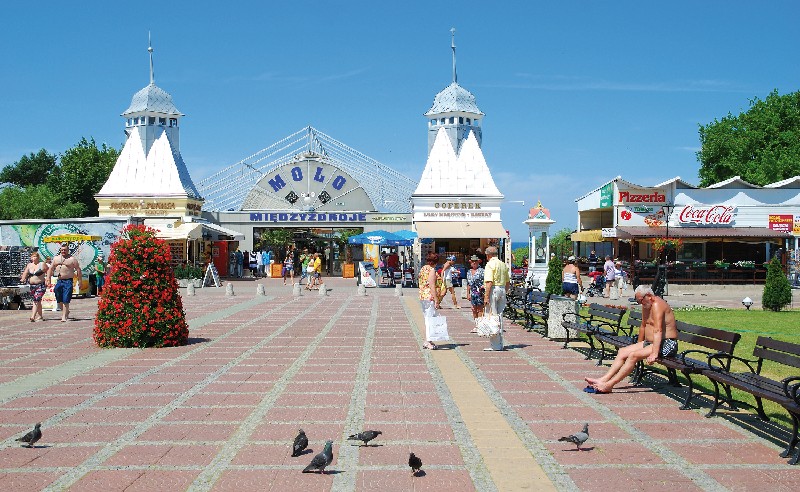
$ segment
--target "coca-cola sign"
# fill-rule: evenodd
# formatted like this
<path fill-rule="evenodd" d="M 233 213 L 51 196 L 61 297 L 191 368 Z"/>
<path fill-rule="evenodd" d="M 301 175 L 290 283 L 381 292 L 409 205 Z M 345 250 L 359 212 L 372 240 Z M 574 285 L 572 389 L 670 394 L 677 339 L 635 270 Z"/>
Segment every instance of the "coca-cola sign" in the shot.
<path fill-rule="evenodd" d="M 714 225 L 720 225 L 724 226 L 733 224 L 736 214 L 736 207 L 732 205 L 721 205 L 701 206 L 685 205 L 678 215 L 678 221 L 683 224 Z"/>

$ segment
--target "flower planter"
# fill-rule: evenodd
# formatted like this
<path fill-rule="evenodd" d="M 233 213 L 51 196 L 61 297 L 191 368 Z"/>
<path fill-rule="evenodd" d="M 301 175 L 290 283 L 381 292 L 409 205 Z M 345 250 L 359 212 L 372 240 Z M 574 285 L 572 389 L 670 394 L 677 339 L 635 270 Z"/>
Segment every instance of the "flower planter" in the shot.
<path fill-rule="evenodd" d="M 203 279 L 199 279 L 195 278 L 193 279 L 191 279 L 191 281 L 194 287 L 197 288 L 201 288 L 203 285 Z"/>
<path fill-rule="evenodd" d="M 180 288 L 184 288 L 188 287 L 188 284 L 189 280 L 187 279 L 178 279 L 178 284 Z"/>

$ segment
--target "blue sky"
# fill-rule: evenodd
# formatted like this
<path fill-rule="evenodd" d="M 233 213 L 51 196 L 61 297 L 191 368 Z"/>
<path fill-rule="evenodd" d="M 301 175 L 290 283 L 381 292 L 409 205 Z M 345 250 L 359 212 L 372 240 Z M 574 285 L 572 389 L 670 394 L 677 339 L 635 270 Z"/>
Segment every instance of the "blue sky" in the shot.
<path fill-rule="evenodd" d="M 152 31 L 156 84 L 168 91 L 183 114 L 180 149 L 195 182 L 309 125 L 417 180 L 426 161 L 427 133 L 425 117 L 435 95 L 451 82 L 450 27 L 457 28 L 458 82 L 474 94 L 483 113 L 483 150 L 497 185 L 510 202 L 503 209 L 503 221 L 516 241 L 528 237 L 523 221 L 538 198 L 551 209 L 556 229 L 577 226 L 576 198 L 618 175 L 647 186 L 678 176 L 697 184 L 698 125 L 746 110 L 752 97 L 763 98 L 775 88 L 782 94 L 799 90 L 800 1 L 546 2 L 423 2 L 301 1 L 286 2 L 46 2 L 30 6 L 18 1 L 4 7 L 2 39 L 4 68 L 0 75 L 0 167 L 41 148 L 59 154 L 85 137 L 121 148 L 124 122 L 119 114 L 129 106 L 131 96 L 149 82 L 147 34 Z"/>

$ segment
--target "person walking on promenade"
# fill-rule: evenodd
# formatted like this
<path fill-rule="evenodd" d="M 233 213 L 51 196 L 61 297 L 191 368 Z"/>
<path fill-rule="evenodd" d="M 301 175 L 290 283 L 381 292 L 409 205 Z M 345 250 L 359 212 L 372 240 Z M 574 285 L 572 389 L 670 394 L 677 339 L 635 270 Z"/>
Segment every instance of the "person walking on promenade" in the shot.
<path fill-rule="evenodd" d="M 502 334 L 502 314 L 506 305 L 506 290 L 510 288 L 510 277 L 508 268 L 506 264 L 497 258 L 498 251 L 496 247 L 490 246 L 485 251 L 487 262 L 484 272 L 485 304 L 489 306 L 488 313 L 499 316 L 500 320 L 500 330 L 498 334 L 489 337 L 490 347 L 483 350 L 487 351 L 500 351 L 504 350 Z"/>
<path fill-rule="evenodd" d="M 460 309 L 455 291 L 454 283 L 453 281 L 454 275 L 460 280 L 460 272 L 454 266 L 457 257 L 451 255 L 447 257 L 442 269 L 442 276 L 445 287 L 445 291 L 443 297 L 446 297 L 447 292 L 450 292 L 455 309 Z M 440 299 L 440 301 L 444 299 Z"/>
<path fill-rule="evenodd" d="M 320 286 L 321 282 L 322 261 L 320 253 L 315 253 L 310 256 L 310 260 L 308 264 L 309 272 L 309 279 L 307 285 L 307 290 L 318 290 Z"/>
<path fill-rule="evenodd" d="M 598 262 L 599 260 L 596 254 L 595 250 L 592 250 L 588 258 L 589 268 L 589 272 L 593 272 L 597 270 Z"/>
<path fill-rule="evenodd" d="M 473 319 L 475 320 L 483 316 L 484 308 L 485 287 L 484 282 L 484 270 L 481 265 L 481 259 L 476 255 L 472 255 L 470 259 L 470 268 L 467 272 L 467 283 L 469 291 L 469 297 L 472 309 Z M 472 332 L 477 334 L 477 329 L 473 329 Z"/>
<path fill-rule="evenodd" d="M 609 298 L 611 293 L 611 287 L 614 283 L 615 277 L 615 266 L 612 260 L 610 255 L 606 255 L 605 260 L 604 267 L 604 272 L 606 283 L 605 288 L 604 297 Z"/>
<path fill-rule="evenodd" d="M 294 285 L 294 258 L 293 251 L 291 245 L 286 250 L 283 262 L 283 268 L 282 272 L 283 282 L 285 286 L 287 284 L 286 280 L 288 276 L 291 280 L 291 284 Z"/>
<path fill-rule="evenodd" d="M 639 332 L 638 342 L 619 349 L 618 353 L 608 371 L 601 378 L 584 378 L 589 385 L 583 390 L 590 393 L 610 393 L 615 385 L 632 373 L 639 361 L 644 360 L 650 365 L 661 357 L 674 356 L 678 351 L 677 329 L 674 312 L 667 302 L 653 293 L 651 286 L 641 285 L 635 289 L 635 301 L 642 306 L 642 322 Z"/>
<path fill-rule="evenodd" d="M 562 270 L 562 288 L 564 295 L 573 299 L 577 299 L 578 296 L 582 289 L 582 282 L 579 268 L 575 264 L 576 260 L 575 256 L 571 256 L 567 259 L 567 263 Z"/>
<path fill-rule="evenodd" d="M 69 305 L 72 297 L 73 289 L 73 284 L 76 280 L 80 286 L 82 275 L 81 269 L 77 259 L 69 254 L 69 243 L 63 243 L 60 248 L 60 254 L 54 257 L 52 264 L 47 273 L 47 286 L 53 285 L 52 280 L 53 276 L 57 277 L 57 282 L 55 283 L 54 292 L 59 308 L 63 309 L 61 322 L 66 322 L 69 318 Z"/>
<path fill-rule="evenodd" d="M 95 275 L 96 279 L 95 283 L 96 287 L 96 295 L 101 297 L 103 287 L 105 282 L 105 278 L 106 266 L 103 255 L 104 254 L 100 253 L 97 258 L 95 262 Z"/>
<path fill-rule="evenodd" d="M 426 257 L 426 264 L 420 270 L 418 275 L 419 293 L 419 298 L 424 316 L 428 314 L 432 308 L 434 311 L 440 308 L 440 303 L 436 285 L 438 275 L 435 268 L 439 260 L 438 254 L 431 252 Z M 431 341 L 427 340 L 427 329 L 425 336 L 426 340 L 422 348 L 427 349 L 434 350 L 438 347 Z"/>
<path fill-rule="evenodd" d="M 23 271 L 20 278 L 21 283 L 29 283 L 33 300 L 33 307 L 30 319 L 31 322 L 40 321 L 44 321 L 42 310 L 42 299 L 46 290 L 46 281 L 47 265 L 41 259 L 39 251 L 33 251 L 30 256 L 30 261 Z"/>

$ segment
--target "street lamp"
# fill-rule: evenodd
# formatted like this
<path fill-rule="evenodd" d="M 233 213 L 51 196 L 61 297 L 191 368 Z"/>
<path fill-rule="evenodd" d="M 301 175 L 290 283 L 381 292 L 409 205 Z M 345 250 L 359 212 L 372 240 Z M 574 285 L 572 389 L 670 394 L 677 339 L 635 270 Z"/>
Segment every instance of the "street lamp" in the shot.
<path fill-rule="evenodd" d="M 674 204 L 667 204 L 660 206 L 665 219 L 666 230 L 665 232 L 663 252 L 663 269 L 662 271 L 663 275 L 664 295 L 668 295 L 667 266 L 668 255 L 667 250 L 667 240 L 669 237 L 669 222 L 672 210 L 675 208 Z M 658 267 L 662 269 L 662 266 Z"/>
<path fill-rule="evenodd" d="M 752 299 L 748 297 L 746 297 L 741 301 L 748 311 L 750 310 L 750 308 L 754 303 Z"/>

